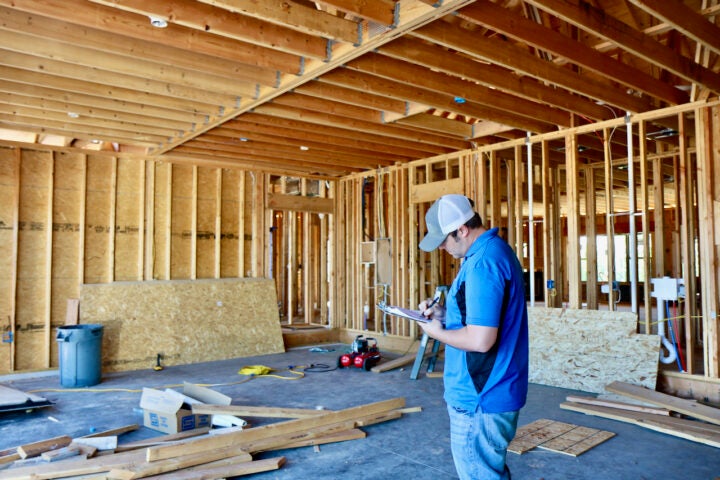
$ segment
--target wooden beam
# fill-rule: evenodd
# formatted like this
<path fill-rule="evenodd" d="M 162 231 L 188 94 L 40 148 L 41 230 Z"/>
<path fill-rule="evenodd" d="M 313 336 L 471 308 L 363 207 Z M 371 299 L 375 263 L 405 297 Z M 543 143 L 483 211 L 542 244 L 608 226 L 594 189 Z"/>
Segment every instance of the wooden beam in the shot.
<path fill-rule="evenodd" d="M 218 436 L 191 440 L 180 445 L 173 445 L 148 448 L 147 461 L 154 461 L 188 455 L 224 447 L 228 445 L 239 445 L 278 435 L 285 435 L 300 432 L 305 432 L 313 428 L 326 427 L 349 421 L 353 422 L 357 417 L 373 415 L 394 409 L 404 407 L 405 403 L 402 397 L 363 405 L 333 412 L 325 411 L 325 415 L 287 421 Z"/>
<path fill-rule="evenodd" d="M 607 391 L 652 404 L 707 422 L 720 426 L 720 409 L 708 406 L 693 400 L 688 400 L 672 396 L 667 394 L 624 382 L 613 382 L 605 387 Z"/>
<path fill-rule="evenodd" d="M 273 193 L 268 193 L 267 198 L 267 207 L 276 210 L 303 212 L 322 214 L 334 214 L 333 201 L 328 198 L 301 196 Z"/>

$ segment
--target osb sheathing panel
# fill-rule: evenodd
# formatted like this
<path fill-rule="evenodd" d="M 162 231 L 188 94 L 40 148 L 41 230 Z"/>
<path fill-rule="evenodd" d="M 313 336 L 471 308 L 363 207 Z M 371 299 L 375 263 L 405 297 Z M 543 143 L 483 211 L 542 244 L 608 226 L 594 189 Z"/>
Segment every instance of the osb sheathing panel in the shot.
<path fill-rule="evenodd" d="M 284 348 L 277 307 L 274 281 L 267 279 L 242 279 L 135 282 L 121 282 L 110 284 L 82 285 L 80 297 L 81 324 L 104 324 L 102 347 L 103 372 L 152 368 L 159 352 L 163 355 L 163 363 L 167 366 L 283 352 Z"/>
<path fill-rule="evenodd" d="M 51 200 L 48 188 L 52 173 L 53 157 L 51 152 L 23 151 L 20 175 L 21 180 L 19 214 L 18 259 L 18 278 L 16 300 L 16 369 L 21 370 L 46 368 L 45 356 L 37 353 L 48 351 L 46 335 L 47 301 L 49 294 L 47 286 L 48 265 L 48 214 Z"/>
<path fill-rule="evenodd" d="M 530 357 L 530 382 L 603 394 L 605 385 L 615 381 L 623 381 L 655 389 L 657 377 L 660 342 L 659 335 L 636 334 L 637 315 L 629 312 L 541 308 L 529 308 Z"/>

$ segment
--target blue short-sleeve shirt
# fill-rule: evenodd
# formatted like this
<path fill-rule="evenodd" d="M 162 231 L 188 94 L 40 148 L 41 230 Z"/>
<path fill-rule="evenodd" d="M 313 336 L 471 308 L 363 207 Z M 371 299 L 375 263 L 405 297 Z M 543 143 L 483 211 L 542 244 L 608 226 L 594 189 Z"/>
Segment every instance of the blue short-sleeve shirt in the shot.
<path fill-rule="evenodd" d="M 457 329 L 470 325 L 498 327 L 498 335 L 495 345 L 487 352 L 468 352 L 446 345 L 444 376 L 446 402 L 451 406 L 474 412 L 496 413 L 519 410 L 525 404 L 528 387 L 528 323 L 522 270 L 514 251 L 498 234 L 498 228 L 492 228 L 476 239 L 466 254 L 460 269 L 449 290 L 446 301 L 446 329 Z"/>

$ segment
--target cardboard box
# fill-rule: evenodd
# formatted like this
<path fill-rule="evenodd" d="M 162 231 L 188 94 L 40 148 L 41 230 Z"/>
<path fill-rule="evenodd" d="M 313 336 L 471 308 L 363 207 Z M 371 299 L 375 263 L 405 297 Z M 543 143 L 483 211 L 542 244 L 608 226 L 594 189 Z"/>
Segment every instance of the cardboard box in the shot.
<path fill-rule="evenodd" d="M 186 383 L 183 391 L 192 393 L 194 397 L 168 389 L 162 391 L 144 387 L 139 405 L 143 410 L 143 426 L 166 433 L 177 433 L 182 431 L 211 426 L 211 415 L 192 414 L 192 403 L 204 403 L 230 405 L 230 398 L 217 392 L 201 387 Z"/>

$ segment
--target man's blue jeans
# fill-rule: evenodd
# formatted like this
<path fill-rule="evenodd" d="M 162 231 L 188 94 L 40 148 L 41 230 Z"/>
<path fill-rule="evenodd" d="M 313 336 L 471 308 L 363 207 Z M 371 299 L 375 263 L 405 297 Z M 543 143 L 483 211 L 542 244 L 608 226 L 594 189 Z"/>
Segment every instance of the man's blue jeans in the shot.
<path fill-rule="evenodd" d="M 456 469 L 461 480 L 510 480 L 510 472 L 506 465 L 506 454 L 508 445 L 514 436 L 517 428 L 518 412 L 494 413 L 470 412 L 448 406 L 450 422 L 451 448 Z"/>

